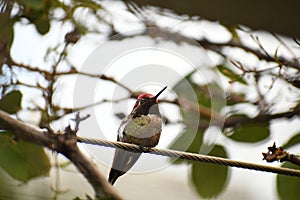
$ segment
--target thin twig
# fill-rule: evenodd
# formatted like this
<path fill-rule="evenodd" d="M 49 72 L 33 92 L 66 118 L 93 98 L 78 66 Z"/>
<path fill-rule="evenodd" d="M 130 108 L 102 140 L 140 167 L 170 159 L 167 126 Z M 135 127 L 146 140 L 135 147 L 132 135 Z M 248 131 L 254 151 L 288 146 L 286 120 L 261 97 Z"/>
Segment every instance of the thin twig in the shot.
<path fill-rule="evenodd" d="M 268 58 L 272 58 L 269 54 L 265 49 L 261 43 L 259 37 L 258 36 L 254 37 L 255 36 L 251 34 L 251 37 L 255 43 L 259 46 L 260 50 L 262 50 L 264 53 Z"/>
<path fill-rule="evenodd" d="M 80 113 L 78 112 L 75 117 L 76 118 L 72 119 L 75 123 L 75 127 L 74 132 L 77 133 L 79 129 L 79 126 L 80 122 L 84 121 L 85 120 L 91 116 L 88 114 L 84 117 L 80 117 Z"/>
<path fill-rule="evenodd" d="M 49 84 L 47 90 L 44 94 L 45 94 L 46 106 L 46 110 L 45 114 L 47 115 L 47 119 L 50 119 L 52 115 L 53 116 L 55 112 L 54 108 L 53 99 L 55 91 L 55 87 L 54 86 L 56 82 L 57 78 L 57 71 L 58 67 L 62 60 L 65 56 L 67 47 L 69 43 L 64 43 L 64 46 L 62 51 L 61 51 L 57 60 L 53 65 L 50 73 L 51 75 L 49 80 L 48 78 Z"/>
<path fill-rule="evenodd" d="M 255 74 L 254 76 L 255 80 L 255 84 L 254 82 L 255 87 L 258 97 L 257 104 L 260 110 L 261 115 L 262 114 L 264 114 L 268 113 L 269 107 L 269 106 L 265 99 L 265 96 L 262 94 L 261 89 L 259 85 L 261 77 L 260 74 Z"/>
<path fill-rule="evenodd" d="M 125 85 L 116 80 L 112 77 L 102 74 L 92 74 L 84 72 L 77 71 L 76 68 L 72 68 L 72 70 L 64 72 L 57 72 L 56 76 L 71 75 L 81 75 L 99 79 L 109 81 L 116 84 L 117 85 L 123 88 L 129 92 L 132 93 L 132 90 Z"/>
<path fill-rule="evenodd" d="M 271 33 L 273 36 L 274 37 L 282 44 L 289 53 L 293 56 L 293 60 L 297 62 L 299 62 L 296 55 L 290 47 L 286 44 L 284 40 L 283 40 L 275 33 L 271 32 Z"/>
<path fill-rule="evenodd" d="M 49 77 L 51 75 L 49 71 L 41 69 L 37 67 L 33 67 L 29 65 L 27 65 L 23 63 L 19 63 L 15 61 L 11 58 L 10 54 L 8 54 L 7 56 L 6 54 L 7 61 L 6 59 L 6 64 L 10 67 L 17 67 L 28 70 L 29 71 L 33 72 L 37 72 L 41 74 L 45 77 Z"/>
<path fill-rule="evenodd" d="M 26 83 L 21 82 L 19 81 L 14 82 L 16 83 L 4 84 L 0 85 L 3 87 L 13 86 L 11 85 L 16 86 L 23 86 L 28 88 L 37 89 L 43 91 L 47 90 L 46 89 L 40 85 L 34 85 Z"/>

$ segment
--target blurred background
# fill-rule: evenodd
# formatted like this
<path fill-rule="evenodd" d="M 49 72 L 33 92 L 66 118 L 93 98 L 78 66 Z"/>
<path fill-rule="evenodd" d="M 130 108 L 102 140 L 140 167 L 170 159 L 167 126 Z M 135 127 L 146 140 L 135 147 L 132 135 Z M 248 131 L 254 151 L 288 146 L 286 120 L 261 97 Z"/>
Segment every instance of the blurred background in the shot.
<path fill-rule="evenodd" d="M 169 88 L 160 96 L 160 107 L 164 120 L 163 132 L 158 147 L 221 157 L 273 166 L 281 166 L 299 169 L 295 164 L 277 162 L 267 163 L 261 154 L 274 144 L 298 155 L 300 138 L 299 113 L 300 86 L 299 81 L 300 30 L 296 23 L 299 18 L 297 1 L 264 3 L 232 1 L 228 2 L 206 1 L 142 1 L 42 0 L 0 0 L 0 90 L 1 94 L 0 108 L 18 119 L 42 128 L 49 126 L 56 131 L 62 130 L 69 125 L 77 112 L 92 115 L 80 124 L 79 136 L 115 141 L 120 120 L 132 110 L 137 93 L 144 92 L 156 94 L 165 84 Z M 299 178 L 254 171 L 180 160 L 145 154 L 128 173 L 120 178 L 114 187 L 124 199 L 283 199 L 297 199 L 297 189 L 300 185 Z M 65 157 L 33 144 L 15 140 L 12 133 L 0 127 L 0 199 L 93 199 L 94 193 L 88 182 Z M 114 149 L 88 145 L 79 144 L 81 150 L 96 164 L 103 175 L 107 176 L 113 157 Z"/>

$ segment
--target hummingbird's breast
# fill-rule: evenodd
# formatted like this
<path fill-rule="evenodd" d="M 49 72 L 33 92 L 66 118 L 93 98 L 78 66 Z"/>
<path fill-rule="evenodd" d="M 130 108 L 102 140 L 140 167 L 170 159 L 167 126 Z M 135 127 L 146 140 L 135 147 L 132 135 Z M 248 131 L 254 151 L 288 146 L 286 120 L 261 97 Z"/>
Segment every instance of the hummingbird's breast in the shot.
<path fill-rule="evenodd" d="M 132 143 L 135 144 L 147 147 L 153 147 L 157 145 L 159 140 L 162 129 L 162 120 L 161 116 L 157 115 L 147 114 L 149 115 L 142 115 L 139 117 L 131 118 L 127 119 L 126 125 L 124 126 L 123 135 L 124 139 L 123 137 L 124 142 Z"/>

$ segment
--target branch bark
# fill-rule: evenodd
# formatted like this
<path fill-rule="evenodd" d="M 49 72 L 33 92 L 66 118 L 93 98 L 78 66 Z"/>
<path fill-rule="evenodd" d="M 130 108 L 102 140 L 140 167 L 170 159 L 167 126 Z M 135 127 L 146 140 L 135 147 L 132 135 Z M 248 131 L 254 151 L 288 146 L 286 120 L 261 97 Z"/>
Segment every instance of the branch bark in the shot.
<path fill-rule="evenodd" d="M 212 42 L 205 39 L 201 39 L 203 40 L 197 40 L 198 44 L 202 46 L 203 48 L 213 50 L 213 51 L 220 52 L 221 50 L 221 48 L 226 47 L 239 48 L 244 50 L 245 51 L 254 55 L 260 60 L 264 60 L 268 62 L 272 62 L 279 63 L 282 65 L 288 66 L 298 70 L 300 69 L 300 63 L 297 61 L 292 61 L 287 59 L 283 57 L 278 58 L 278 59 L 273 56 L 270 56 L 261 51 L 261 49 L 254 49 L 247 46 L 239 42 L 233 40 L 228 42 L 220 43 Z"/>
<path fill-rule="evenodd" d="M 276 147 L 275 141 L 273 145 L 273 146 L 268 147 L 268 152 L 262 154 L 264 158 L 262 159 L 265 160 L 268 162 L 280 161 L 281 162 L 290 162 L 296 165 L 300 166 L 300 156 L 293 154 L 290 153 L 286 151 L 281 147 Z"/>
<path fill-rule="evenodd" d="M 227 118 L 224 123 L 224 127 L 232 127 L 239 124 L 246 124 L 258 122 L 268 122 L 275 119 L 286 118 L 291 118 L 295 116 L 299 116 L 300 112 L 300 103 L 293 108 L 293 110 L 281 113 L 271 114 L 261 114 L 253 118 L 249 118 L 244 116 L 235 116 Z"/>
<path fill-rule="evenodd" d="M 11 117 L 4 111 L 0 110 L 0 127 L 10 131 L 14 134 L 17 139 L 21 139 L 30 142 L 46 147 L 52 150 L 62 154 L 68 158 L 76 167 L 79 171 L 89 182 L 95 191 L 95 195 L 96 199 L 100 199 L 119 200 L 123 199 L 114 189 L 109 183 L 104 176 L 102 176 L 95 164 L 94 164 L 87 158 L 83 154 L 79 149 L 77 145 L 77 141 L 76 134 L 71 134 L 72 132 L 67 131 L 63 134 L 54 133 L 48 130 L 44 130 L 30 125 L 15 119 Z"/>

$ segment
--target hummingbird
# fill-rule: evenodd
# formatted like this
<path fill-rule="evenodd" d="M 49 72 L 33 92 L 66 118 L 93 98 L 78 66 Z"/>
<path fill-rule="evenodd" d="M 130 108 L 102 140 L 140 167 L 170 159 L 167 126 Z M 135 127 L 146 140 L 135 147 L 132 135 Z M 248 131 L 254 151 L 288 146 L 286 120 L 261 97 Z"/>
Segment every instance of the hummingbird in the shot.
<path fill-rule="evenodd" d="M 157 99 L 162 92 L 168 87 L 166 86 L 159 92 L 155 96 L 151 94 L 140 94 L 137 99 L 135 104 L 130 114 L 123 119 L 118 130 L 117 141 L 139 145 L 143 151 L 148 148 L 154 147 L 158 144 L 162 129 L 162 117 L 159 111 L 158 103 Z M 137 153 L 128 151 L 122 149 L 116 148 L 112 165 L 109 175 L 108 181 L 113 185 L 118 178 L 126 173 L 136 162 L 140 158 L 141 153 Z"/>

